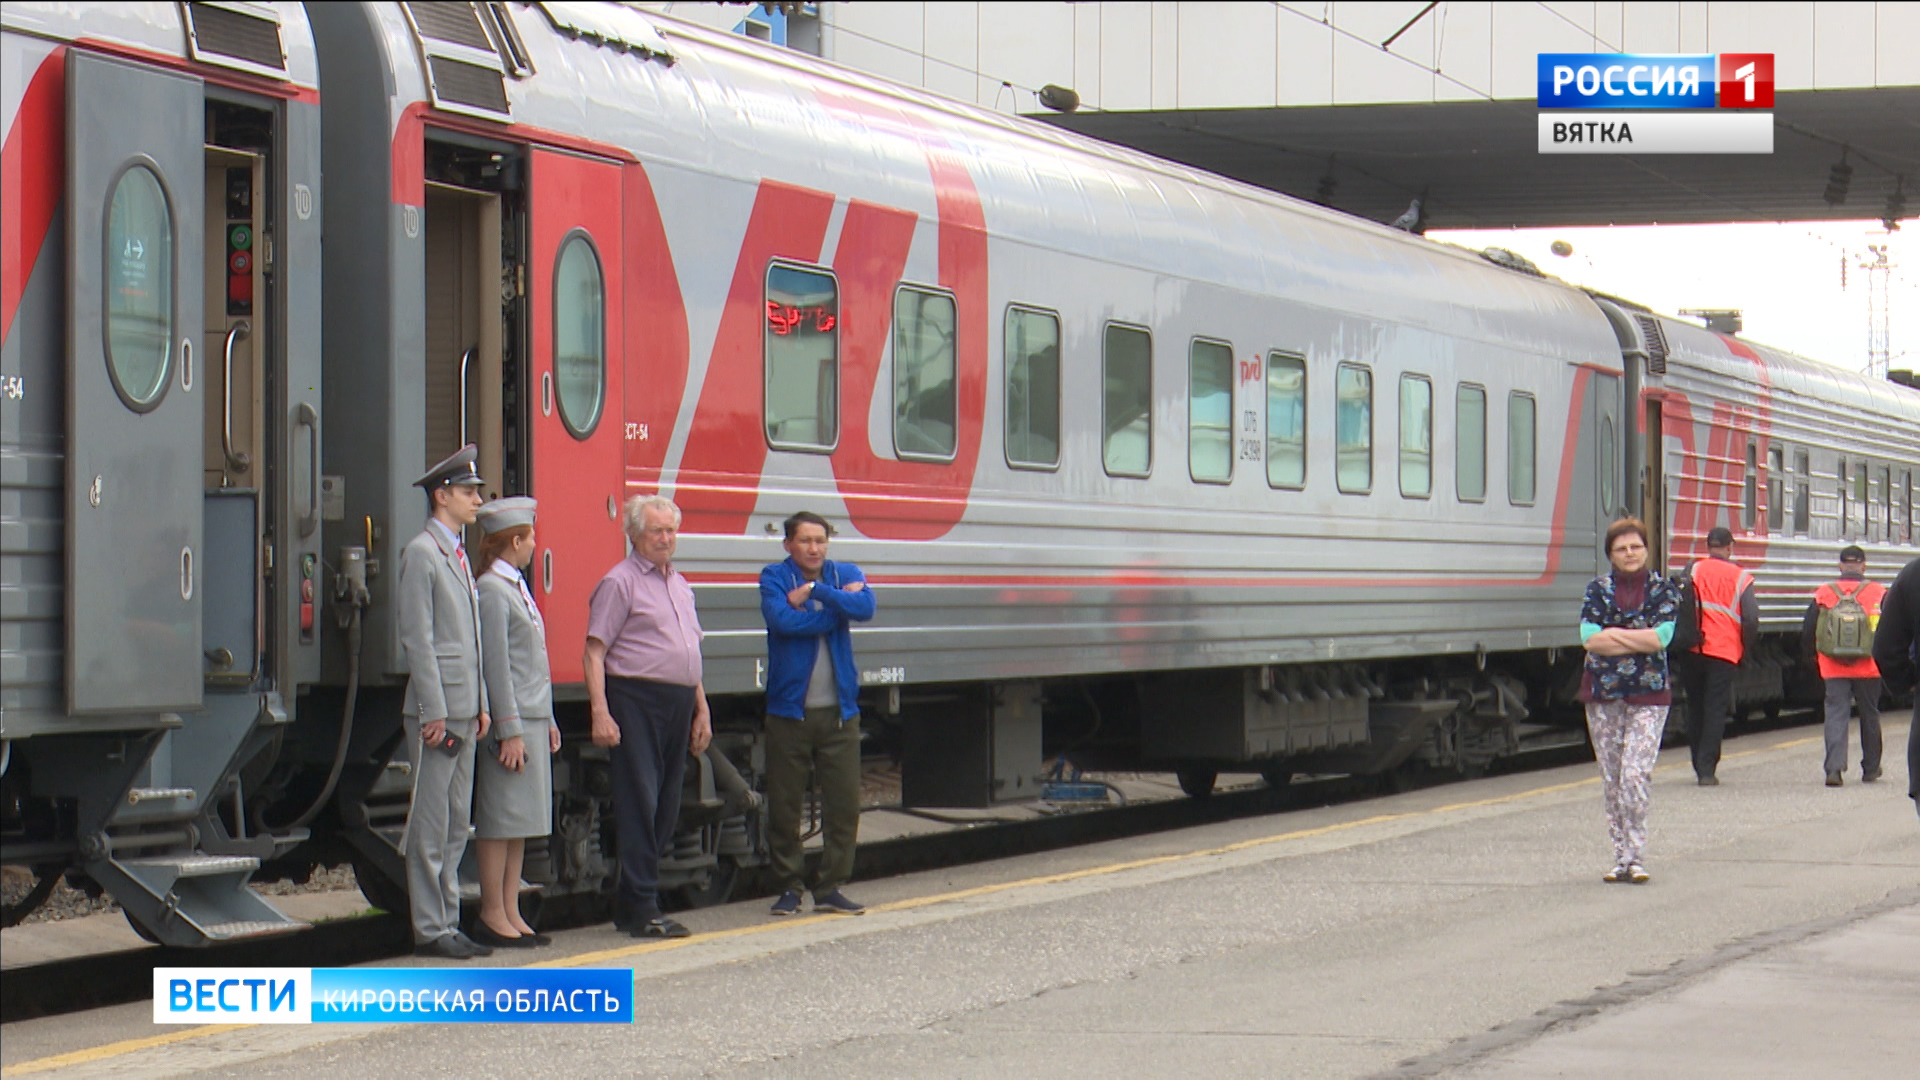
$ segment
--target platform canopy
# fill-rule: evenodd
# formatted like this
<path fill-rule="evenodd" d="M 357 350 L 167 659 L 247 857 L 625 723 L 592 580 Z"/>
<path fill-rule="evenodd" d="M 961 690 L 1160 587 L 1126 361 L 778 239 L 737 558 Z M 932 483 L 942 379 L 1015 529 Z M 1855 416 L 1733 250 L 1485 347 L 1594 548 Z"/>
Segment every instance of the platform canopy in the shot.
<path fill-rule="evenodd" d="M 1904 175 L 1904 219 L 1920 214 L 1920 86 L 1780 92 L 1776 98 L 1773 155 L 1543 155 L 1537 151 L 1537 105 L 1532 99 L 1430 103 L 1170 111 L 1047 113 L 1036 117 L 1063 127 L 1375 220 L 1393 222 L 1424 192 L 1424 228 L 1434 229 L 1876 219 L 1887 215 L 1889 198 Z M 1843 158 L 1853 169 L 1845 201 L 1833 206 L 1826 199 L 1832 167 Z"/>

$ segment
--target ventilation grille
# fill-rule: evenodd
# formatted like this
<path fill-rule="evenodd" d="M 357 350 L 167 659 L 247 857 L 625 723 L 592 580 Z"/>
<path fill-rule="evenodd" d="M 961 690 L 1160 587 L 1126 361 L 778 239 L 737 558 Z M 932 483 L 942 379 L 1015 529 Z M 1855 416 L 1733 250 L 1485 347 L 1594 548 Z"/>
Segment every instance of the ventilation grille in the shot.
<path fill-rule="evenodd" d="M 495 46 L 486 33 L 471 3 L 461 2 L 413 2 L 405 5 L 412 17 L 421 36 L 492 52 Z"/>
<path fill-rule="evenodd" d="M 1644 314 L 1637 314 L 1633 317 L 1640 327 L 1645 344 L 1648 358 L 1648 371 L 1653 374 L 1665 374 L 1667 370 L 1667 359 L 1670 351 L 1662 328 L 1657 318 Z"/>
<path fill-rule="evenodd" d="M 438 108 L 496 119 L 506 119 L 510 111 L 505 85 L 507 63 L 474 4 L 470 2 L 413 2 L 402 5 L 419 43 L 426 66 L 431 100 Z"/>
<path fill-rule="evenodd" d="M 496 113 L 508 113 L 508 104 L 502 74 L 498 71 L 433 55 L 430 60 L 434 96 L 438 104 L 459 104 Z"/>
<path fill-rule="evenodd" d="M 282 46 L 279 23 L 271 10 L 263 5 L 224 5 L 197 2 L 185 4 L 193 56 L 198 61 L 262 72 L 285 77 L 286 57 Z"/>

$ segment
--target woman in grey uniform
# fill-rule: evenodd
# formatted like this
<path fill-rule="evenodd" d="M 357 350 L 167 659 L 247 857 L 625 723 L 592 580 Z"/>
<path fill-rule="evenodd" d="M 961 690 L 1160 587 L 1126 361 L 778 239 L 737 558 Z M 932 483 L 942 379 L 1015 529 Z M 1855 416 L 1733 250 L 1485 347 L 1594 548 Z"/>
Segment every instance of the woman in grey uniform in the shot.
<path fill-rule="evenodd" d="M 518 895 L 526 838 L 550 835 L 552 801 L 551 754 L 559 749 L 561 737 L 552 717 L 550 674 L 543 622 L 524 574 L 535 553 L 533 526 L 536 503 L 531 497 L 511 497 L 483 505 L 477 521 L 485 533 L 475 570 L 479 598 L 482 671 L 496 718 L 492 735 L 477 755 L 474 807 L 482 904 L 473 939 L 496 947 L 525 948 L 548 944 L 550 939 L 536 932 L 519 914 Z"/>

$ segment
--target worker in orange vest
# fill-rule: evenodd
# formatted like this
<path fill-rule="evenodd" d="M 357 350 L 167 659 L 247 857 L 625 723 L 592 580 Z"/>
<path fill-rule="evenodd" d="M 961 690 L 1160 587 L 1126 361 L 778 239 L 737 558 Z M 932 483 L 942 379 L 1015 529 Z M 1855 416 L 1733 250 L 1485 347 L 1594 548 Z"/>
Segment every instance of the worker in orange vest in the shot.
<path fill-rule="evenodd" d="M 1707 533 L 1708 557 L 1695 562 L 1688 572 L 1698 609 L 1700 642 L 1687 658 L 1687 719 L 1692 761 L 1699 786 L 1717 786 L 1717 771 L 1725 725 L 1729 715 L 1734 675 L 1743 658 L 1756 644 L 1759 631 L 1759 614 L 1753 575 L 1732 562 L 1733 537 L 1729 529 L 1716 526 Z"/>
<path fill-rule="evenodd" d="M 1860 718 L 1863 783 L 1881 779 L 1882 737 L 1878 703 L 1882 692 L 1881 674 L 1872 654 L 1873 641 L 1887 589 L 1878 583 L 1866 580 L 1866 553 L 1858 546 L 1850 545 L 1842 549 L 1839 561 L 1840 579 L 1818 587 L 1806 613 L 1802 629 L 1803 650 L 1815 658 L 1825 685 L 1825 766 L 1827 786 L 1838 787 L 1844 784 L 1850 713 L 1857 707 Z"/>

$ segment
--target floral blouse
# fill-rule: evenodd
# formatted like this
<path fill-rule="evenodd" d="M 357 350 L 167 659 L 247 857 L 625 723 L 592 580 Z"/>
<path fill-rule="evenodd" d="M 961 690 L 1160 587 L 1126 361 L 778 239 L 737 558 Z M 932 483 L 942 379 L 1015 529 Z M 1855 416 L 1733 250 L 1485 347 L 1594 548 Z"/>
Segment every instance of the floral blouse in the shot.
<path fill-rule="evenodd" d="M 1654 571 L 1625 575 L 1614 572 L 1595 579 L 1587 588 L 1580 622 L 1601 628 L 1652 629 L 1670 628 L 1677 618 L 1680 594 L 1672 582 Z M 1580 698 L 1589 702 L 1621 701 L 1644 705 L 1662 705 L 1671 703 L 1671 686 L 1667 657 L 1664 652 L 1615 656 L 1586 655 Z M 1668 640 L 1671 629 L 1661 639 Z"/>

